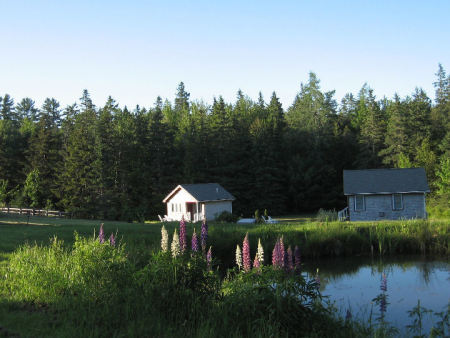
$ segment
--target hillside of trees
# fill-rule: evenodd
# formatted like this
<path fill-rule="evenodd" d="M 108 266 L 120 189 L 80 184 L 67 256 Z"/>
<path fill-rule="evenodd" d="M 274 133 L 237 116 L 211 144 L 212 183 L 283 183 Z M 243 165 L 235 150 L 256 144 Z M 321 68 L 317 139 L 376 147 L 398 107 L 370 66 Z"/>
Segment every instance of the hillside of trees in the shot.
<path fill-rule="evenodd" d="M 255 102 L 239 90 L 235 102 L 225 102 L 222 97 L 215 98 L 211 105 L 191 99 L 183 83 L 179 84 L 173 103 L 158 97 L 153 107 L 121 108 L 111 96 L 103 106 L 95 106 L 86 89 L 77 103 L 63 108 L 55 98 L 47 98 L 41 108 L 29 97 L 17 102 L 7 94 L 0 94 L 0 205 L 54 208 L 71 212 L 78 216 L 128 220 L 152 218 L 166 212 L 161 200 L 179 183 L 219 182 L 237 198 L 233 207 L 237 214 L 250 215 L 256 210 L 268 209 L 271 214 L 278 214 L 314 211 L 320 208 L 339 209 L 345 206 L 342 185 L 342 169 L 409 167 L 425 167 L 434 196 L 450 196 L 450 78 L 440 64 L 436 76 L 434 101 L 422 89 L 415 89 L 410 96 L 377 99 L 369 86 L 364 85 L 356 95 L 347 94 L 339 104 L 334 97 L 334 91 L 322 92 L 318 77 L 310 72 L 308 83 L 301 84 L 300 90 L 291 106 L 284 110 L 275 92 L 267 101 L 261 95 Z"/>

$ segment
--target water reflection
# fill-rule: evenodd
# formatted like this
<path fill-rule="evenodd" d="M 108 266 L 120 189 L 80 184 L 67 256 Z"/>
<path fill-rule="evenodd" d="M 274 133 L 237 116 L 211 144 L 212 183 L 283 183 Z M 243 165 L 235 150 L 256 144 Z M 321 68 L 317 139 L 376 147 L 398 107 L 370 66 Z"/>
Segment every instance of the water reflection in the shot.
<path fill-rule="evenodd" d="M 348 317 L 350 312 L 353 317 L 385 323 L 390 323 L 398 328 L 405 334 L 405 327 L 412 322 L 407 313 L 417 306 L 419 299 L 422 306 L 435 312 L 446 311 L 450 300 L 450 265 L 447 259 L 434 260 L 418 257 L 375 259 L 358 257 L 350 259 L 337 259 L 305 263 L 304 268 L 311 278 L 317 278 L 320 282 L 320 289 L 323 295 L 328 295 L 330 300 L 334 302 L 341 312 L 342 316 Z M 433 324 L 433 320 L 430 315 L 424 322 L 424 329 L 430 330 Z"/>

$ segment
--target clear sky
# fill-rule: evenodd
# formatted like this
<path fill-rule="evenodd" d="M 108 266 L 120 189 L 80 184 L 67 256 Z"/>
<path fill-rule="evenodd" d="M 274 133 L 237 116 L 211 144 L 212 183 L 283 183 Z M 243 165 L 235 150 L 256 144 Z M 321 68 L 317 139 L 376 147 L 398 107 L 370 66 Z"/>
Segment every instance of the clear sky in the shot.
<path fill-rule="evenodd" d="M 1 0 L 0 96 L 7 92 L 17 101 L 28 95 L 40 105 L 46 97 L 55 97 L 63 106 L 77 101 L 84 88 L 88 89 L 96 105 L 103 105 L 110 94 L 123 106 L 152 106 L 157 95 L 173 100 L 178 82 L 183 81 L 192 98 L 211 103 L 214 96 L 223 95 L 227 102 L 234 102 L 238 88 L 255 100 L 260 90 L 268 102 L 272 91 L 276 91 L 286 109 L 291 104 L 300 87 L 300 83 L 307 81 L 309 71 L 315 71 L 324 90 L 335 90 L 338 102 L 348 92 L 357 93 L 366 81 L 378 97 L 392 97 L 395 92 L 402 96 L 410 95 L 416 87 L 421 87 L 434 99 L 433 83 L 439 62 L 450 73 L 450 1 L 380 1 L 229 1 L 83 1 L 41 1 Z"/>

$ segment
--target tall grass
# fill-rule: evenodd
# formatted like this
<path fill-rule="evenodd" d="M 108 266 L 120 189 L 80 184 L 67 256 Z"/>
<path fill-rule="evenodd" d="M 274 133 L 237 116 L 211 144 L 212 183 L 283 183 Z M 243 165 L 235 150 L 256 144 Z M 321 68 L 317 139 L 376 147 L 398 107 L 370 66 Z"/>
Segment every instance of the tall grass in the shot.
<path fill-rule="evenodd" d="M 130 261 L 124 246 L 113 247 L 94 238 L 87 239 L 76 235 L 73 247 L 67 249 L 60 240 L 53 238 L 49 246 L 35 245 L 24 245 L 13 253 L 0 281 L 1 308 L 7 305 L 11 309 L 24 306 L 32 313 L 41 313 L 49 325 L 41 327 L 45 336 L 200 336 L 308 336 L 312 335 L 323 336 L 337 330 L 343 331 L 341 336 L 351 335 L 351 330 L 345 328 L 342 321 L 333 317 L 322 304 L 320 294 L 314 281 L 306 281 L 303 277 L 267 268 L 247 273 L 230 272 L 226 279 L 221 279 L 217 271 L 208 269 L 203 254 L 187 254 L 174 258 L 168 253 L 154 253 L 144 267 L 133 265 Z M 34 335 L 26 331 L 24 335 Z M 22 329 L 16 323 L 16 329 Z"/>

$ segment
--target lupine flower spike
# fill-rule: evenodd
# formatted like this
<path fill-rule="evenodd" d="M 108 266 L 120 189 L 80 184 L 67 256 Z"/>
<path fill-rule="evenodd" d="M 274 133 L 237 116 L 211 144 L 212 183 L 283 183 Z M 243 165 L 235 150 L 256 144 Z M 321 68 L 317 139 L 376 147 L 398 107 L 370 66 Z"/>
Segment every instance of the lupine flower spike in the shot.
<path fill-rule="evenodd" d="M 257 256 L 259 263 L 260 267 L 261 266 L 264 264 L 264 251 L 262 246 L 261 241 L 262 240 L 258 239 L 258 244 L 256 256 Z"/>
<path fill-rule="evenodd" d="M 105 239 L 103 227 L 103 223 L 101 223 L 99 233 L 99 237 L 98 235 L 99 241 L 100 243 L 104 243 Z"/>
<path fill-rule="evenodd" d="M 248 233 L 247 233 L 244 239 L 243 244 L 242 254 L 243 258 L 243 265 L 244 271 L 248 272 L 251 268 L 251 264 L 250 249 L 248 237 Z"/>
<path fill-rule="evenodd" d="M 199 249 L 198 244 L 198 238 L 194 227 L 194 231 L 192 236 L 191 245 L 192 252 L 198 252 Z"/>
<path fill-rule="evenodd" d="M 184 253 L 186 251 L 187 247 L 187 240 L 186 229 L 186 225 L 184 220 L 184 216 L 183 215 L 179 225 L 180 227 L 180 237 L 179 235 L 180 247 L 182 253 Z"/>
<path fill-rule="evenodd" d="M 293 255 L 291 247 L 289 246 L 287 250 L 287 256 L 286 254 L 287 259 L 287 263 L 286 267 L 287 271 L 292 272 L 294 269 Z"/>
<path fill-rule="evenodd" d="M 201 245 L 203 253 L 205 252 L 206 248 L 206 244 L 208 236 L 208 227 L 207 223 L 206 218 L 205 218 L 202 223 L 201 230 Z"/>
<path fill-rule="evenodd" d="M 236 250 L 235 258 L 236 262 L 237 265 L 239 270 L 241 270 L 242 266 L 242 255 L 241 250 L 239 245 L 237 245 Z"/>
<path fill-rule="evenodd" d="M 294 263 L 296 272 L 299 272 L 300 270 L 301 262 L 301 258 L 300 251 L 298 247 L 299 246 L 295 246 L 294 253 Z"/>
<path fill-rule="evenodd" d="M 284 265 L 284 253 L 281 248 L 282 248 L 282 243 L 281 239 L 278 239 L 273 250 L 272 255 L 272 264 L 274 268 L 279 269 L 277 268 L 282 268 Z"/>
<path fill-rule="evenodd" d="M 282 235 L 279 241 L 280 241 L 280 251 L 281 257 L 280 261 L 282 265 L 280 266 L 285 267 L 286 253 L 283 240 L 283 236 Z"/>
<path fill-rule="evenodd" d="M 210 246 L 209 250 L 208 250 L 206 258 L 207 264 L 207 269 L 209 270 L 211 269 L 212 255 L 212 247 Z"/>
<path fill-rule="evenodd" d="M 253 264 L 253 268 L 256 269 L 260 268 L 260 263 L 258 259 L 258 255 L 256 252 L 255 257 Z"/>
<path fill-rule="evenodd" d="M 112 232 L 109 238 L 109 242 L 112 247 L 115 247 L 115 238 L 113 233 Z"/>
<path fill-rule="evenodd" d="M 164 225 L 163 225 L 161 229 L 161 237 L 162 235 L 161 242 L 161 249 L 163 252 L 167 252 L 169 249 L 169 236 L 167 231 Z"/>
<path fill-rule="evenodd" d="M 180 248 L 179 237 L 177 233 L 177 230 L 175 229 L 171 245 L 172 256 L 175 258 L 176 257 L 179 255 L 180 255 Z"/>

